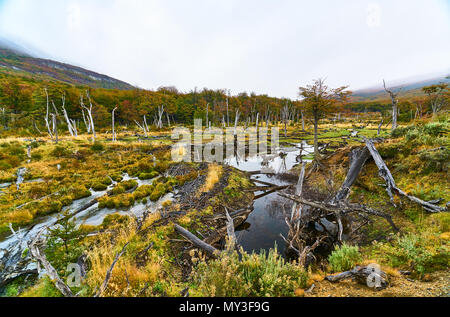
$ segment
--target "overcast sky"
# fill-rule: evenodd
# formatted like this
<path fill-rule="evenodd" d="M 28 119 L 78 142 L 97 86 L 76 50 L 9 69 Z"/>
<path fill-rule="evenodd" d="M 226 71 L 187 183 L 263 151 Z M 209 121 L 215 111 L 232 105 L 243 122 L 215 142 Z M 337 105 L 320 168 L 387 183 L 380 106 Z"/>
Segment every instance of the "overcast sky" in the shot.
<path fill-rule="evenodd" d="M 47 57 L 81 66 L 148 89 L 172 85 L 183 91 L 199 88 L 229 88 L 234 93 L 245 91 L 295 98 L 299 87 L 318 77 L 326 77 L 329 85 L 334 86 L 349 84 L 353 90 L 379 84 L 384 77 L 389 81 L 420 75 L 449 72 L 450 65 L 450 0 L 388 0 L 384 1 L 348 0 L 303 1 L 299 0 L 57 0 L 0 0 L 0 36 L 45 53 Z"/>

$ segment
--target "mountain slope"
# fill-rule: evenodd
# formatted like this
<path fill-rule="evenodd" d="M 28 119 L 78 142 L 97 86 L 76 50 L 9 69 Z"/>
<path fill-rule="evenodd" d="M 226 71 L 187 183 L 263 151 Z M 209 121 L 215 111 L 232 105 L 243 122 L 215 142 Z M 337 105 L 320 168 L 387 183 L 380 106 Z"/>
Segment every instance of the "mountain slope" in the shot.
<path fill-rule="evenodd" d="M 389 87 L 391 89 L 395 91 L 399 91 L 399 97 L 410 97 L 421 96 L 425 94 L 421 91 L 423 87 L 437 84 L 442 83 L 446 83 L 450 86 L 450 77 L 440 77 L 422 80 L 409 82 L 405 82 L 401 84 L 397 84 Z M 355 91 L 351 100 L 360 102 L 365 101 L 381 101 L 390 98 L 382 87 L 375 87 L 356 91 Z"/>
<path fill-rule="evenodd" d="M 85 85 L 94 88 L 101 88 L 126 90 L 133 89 L 133 86 L 125 82 L 75 66 L 50 60 L 33 57 L 5 43 L 0 42 L 0 72 L 43 77 L 43 79 L 54 79 L 63 82 L 75 85 Z"/>

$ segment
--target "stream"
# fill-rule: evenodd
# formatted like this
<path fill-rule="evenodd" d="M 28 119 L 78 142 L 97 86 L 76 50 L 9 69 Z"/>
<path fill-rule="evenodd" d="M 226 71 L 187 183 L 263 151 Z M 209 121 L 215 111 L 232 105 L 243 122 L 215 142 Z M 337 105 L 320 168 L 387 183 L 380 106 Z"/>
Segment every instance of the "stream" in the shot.
<path fill-rule="evenodd" d="M 237 229 L 236 234 L 238 242 L 246 252 L 250 253 L 255 252 L 268 251 L 276 245 L 280 254 L 284 255 L 285 251 L 285 243 L 279 234 L 287 236 L 288 230 L 284 217 L 281 204 L 292 205 L 292 203 L 281 197 L 275 192 L 254 200 L 254 210 L 250 215 L 246 222 Z M 292 185 L 292 182 L 283 179 L 282 174 L 287 172 L 300 162 L 297 160 L 301 150 L 302 157 L 307 156 L 314 152 L 313 147 L 304 142 L 291 147 L 282 147 L 278 149 L 277 154 L 271 155 L 260 155 L 239 159 L 235 156 L 226 160 L 226 164 L 245 172 L 261 171 L 268 174 L 256 174 L 251 177 L 252 179 L 269 183 L 279 186 Z M 255 192 L 256 197 L 265 192 Z M 257 183 L 258 188 L 266 185 L 261 185 Z"/>
<path fill-rule="evenodd" d="M 28 252 L 28 244 L 40 233 L 45 234 L 47 229 L 55 225 L 61 215 L 66 211 L 73 212 L 84 206 L 93 200 L 102 197 L 118 183 L 114 182 L 104 191 L 95 192 L 91 189 L 91 196 L 74 201 L 68 206 L 64 207 L 60 213 L 50 215 L 38 218 L 33 225 L 23 228 L 21 228 L 5 238 L 0 240 L 0 290 L 5 281 L 11 280 L 18 276 L 23 272 L 34 271 L 37 269 L 36 263 L 32 261 Z M 141 219 L 145 212 L 156 212 L 164 202 L 172 200 L 174 194 L 169 193 L 156 202 L 141 203 L 137 203 L 128 210 L 106 209 L 99 209 L 97 203 L 78 214 L 73 217 L 74 221 L 78 226 L 83 225 L 88 225 L 97 226 L 102 224 L 105 217 L 111 214 L 119 213 L 123 215 L 134 216 Z M 123 179 L 124 181 L 133 179 L 137 181 L 139 186 L 152 184 L 154 180 L 140 180 L 124 174 Z"/>

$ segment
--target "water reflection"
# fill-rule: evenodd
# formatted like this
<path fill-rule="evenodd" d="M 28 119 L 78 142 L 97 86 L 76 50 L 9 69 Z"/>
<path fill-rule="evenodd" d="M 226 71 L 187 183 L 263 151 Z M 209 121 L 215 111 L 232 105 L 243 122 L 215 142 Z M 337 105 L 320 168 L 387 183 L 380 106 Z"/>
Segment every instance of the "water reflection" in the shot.
<path fill-rule="evenodd" d="M 259 253 L 262 250 L 268 250 L 272 248 L 276 245 L 282 255 L 285 251 L 285 244 L 280 234 L 287 235 L 288 228 L 285 222 L 283 214 L 283 204 L 287 210 L 292 203 L 286 199 L 282 198 L 275 192 L 255 200 L 254 203 L 254 210 L 250 215 L 246 222 L 238 229 L 236 233 L 239 244 L 248 252 L 255 252 Z M 313 147 L 304 142 L 290 147 L 279 148 L 276 153 L 257 155 L 250 157 L 240 158 L 235 155 L 226 159 L 225 163 L 240 170 L 248 172 L 258 172 L 253 175 L 252 179 L 280 186 L 292 185 L 294 177 L 290 179 L 281 175 L 288 172 L 301 161 L 304 157 L 313 153 Z M 264 193 L 264 191 L 254 193 L 257 195 Z M 261 188 L 267 185 L 260 185 Z"/>

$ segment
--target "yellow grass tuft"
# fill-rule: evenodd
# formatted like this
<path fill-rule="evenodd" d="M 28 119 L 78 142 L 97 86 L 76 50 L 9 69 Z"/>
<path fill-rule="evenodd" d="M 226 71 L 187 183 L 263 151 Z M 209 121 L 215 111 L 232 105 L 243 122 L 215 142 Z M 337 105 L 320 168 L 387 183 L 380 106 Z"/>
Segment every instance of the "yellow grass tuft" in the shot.
<path fill-rule="evenodd" d="M 201 190 L 201 193 L 205 193 L 211 191 L 214 187 L 219 181 L 223 173 L 223 167 L 220 165 L 215 164 L 211 164 L 209 167 L 207 178 L 204 185 Z"/>
<path fill-rule="evenodd" d="M 305 290 L 301 289 L 296 289 L 295 292 L 295 296 L 298 297 L 304 297 L 305 295 Z"/>

